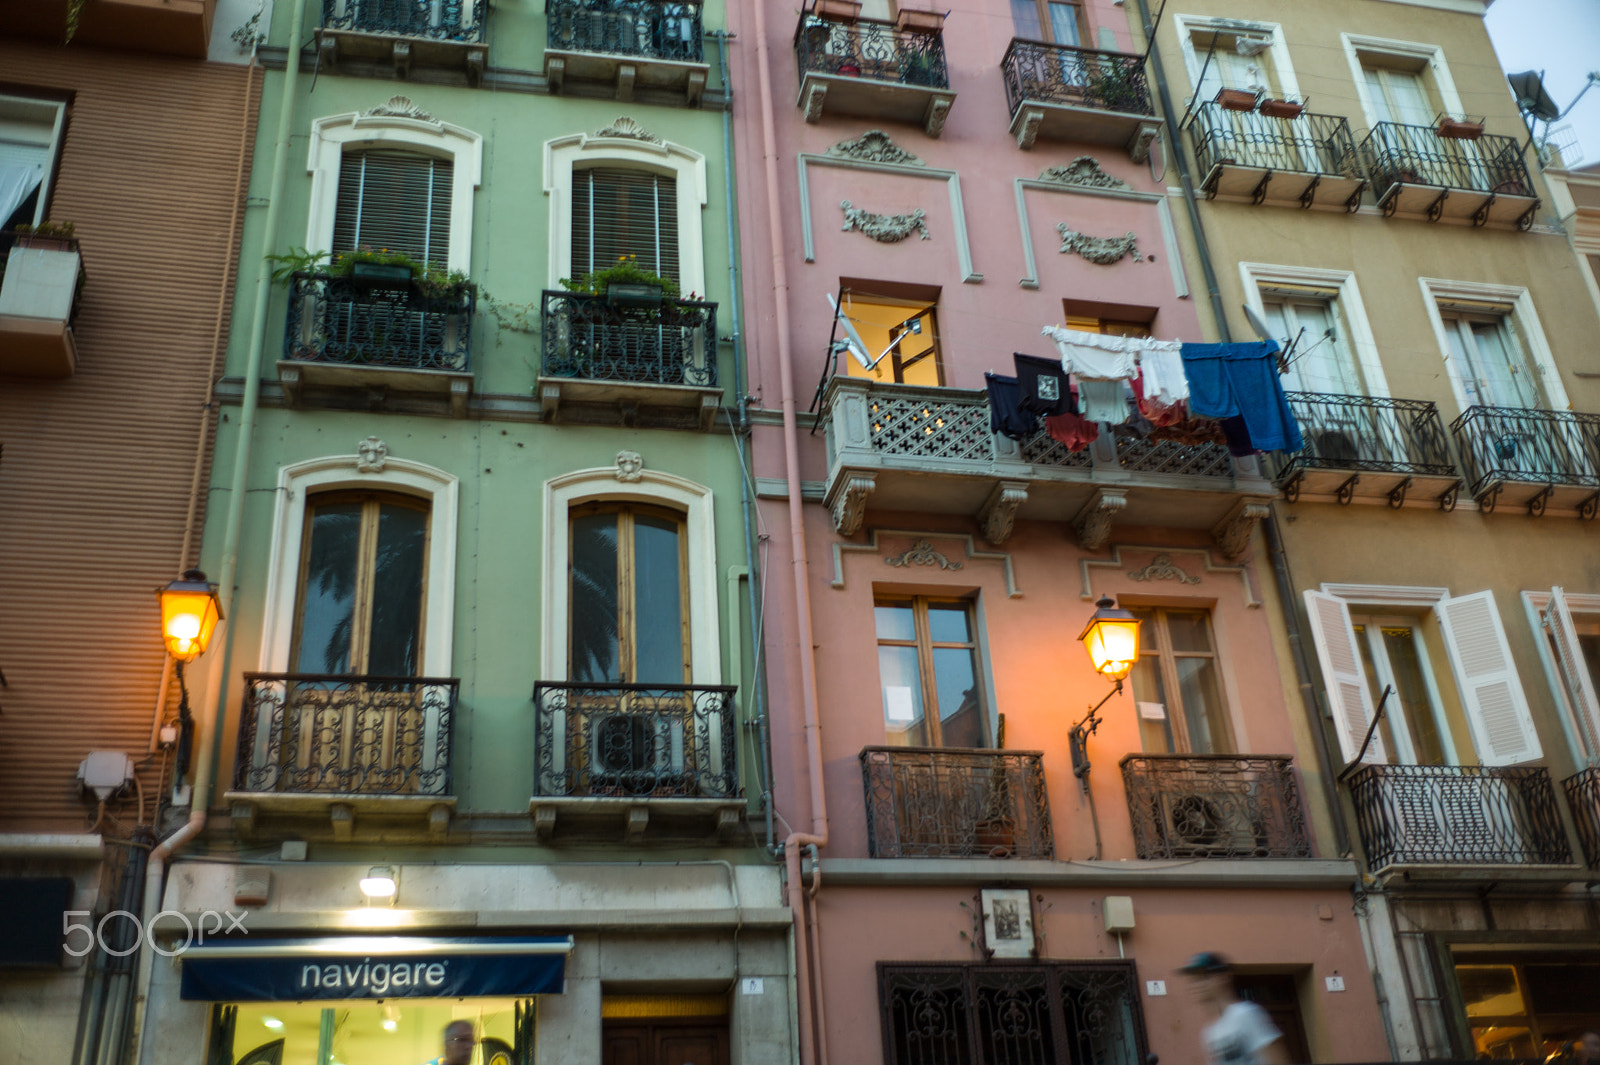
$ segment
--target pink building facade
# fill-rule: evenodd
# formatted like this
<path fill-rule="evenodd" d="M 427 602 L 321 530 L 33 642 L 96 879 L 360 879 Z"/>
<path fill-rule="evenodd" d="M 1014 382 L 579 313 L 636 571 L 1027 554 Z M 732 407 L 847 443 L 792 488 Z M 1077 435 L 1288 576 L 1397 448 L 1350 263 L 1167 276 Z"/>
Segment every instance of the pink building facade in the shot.
<path fill-rule="evenodd" d="M 1179 198 L 1169 197 L 1156 101 L 1122 6 L 956 0 L 944 19 L 878 5 L 733 6 L 735 119 L 753 468 L 764 548 L 763 616 L 775 799 L 795 915 L 804 1062 L 1066 1061 L 1140 1065 L 1151 1052 L 1169 1063 L 1197 1058 L 1202 1017 L 1175 970 L 1197 950 L 1223 951 L 1305 1061 L 1375 1061 L 1389 1058 L 1352 897 L 1358 872 L 1334 841 L 1323 792 L 1306 787 L 1300 767 L 1317 756 L 1300 707 L 1285 705 L 1271 558 L 1258 523 L 1273 492 L 1255 457 L 1101 424 L 1097 441 L 1078 449 L 1041 431 L 1015 439 L 992 431 L 984 374 L 1013 374 L 1014 353 L 1060 359 L 1043 327 L 1200 342 Z M 1078 637 L 1104 595 L 1141 617 L 1145 654 L 1120 693 L 1093 670 Z M 1109 693 L 1082 748 L 1087 771 L 1076 774 L 1068 734 Z"/>

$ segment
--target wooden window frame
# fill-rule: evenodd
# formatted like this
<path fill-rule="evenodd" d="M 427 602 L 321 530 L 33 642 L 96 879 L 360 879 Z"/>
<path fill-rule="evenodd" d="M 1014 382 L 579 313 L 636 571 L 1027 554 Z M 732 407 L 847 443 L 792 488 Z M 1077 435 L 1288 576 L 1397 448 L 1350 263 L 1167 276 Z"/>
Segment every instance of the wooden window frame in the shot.
<path fill-rule="evenodd" d="M 1140 661 L 1151 660 L 1160 673 L 1163 693 L 1166 700 L 1166 714 L 1173 738 L 1174 754 L 1236 754 L 1237 743 L 1229 710 L 1211 609 L 1198 606 L 1154 606 L 1132 605 L 1130 609 L 1150 615 L 1145 620 L 1146 625 L 1155 627 L 1158 640 L 1141 639 Z M 1226 744 L 1229 749 L 1197 752 L 1193 749 L 1176 666 L 1176 658 L 1202 658 L 1212 660 L 1216 689 L 1221 705 L 1220 719 L 1227 728 Z M 1173 650 L 1166 616 L 1173 611 L 1203 615 L 1211 651 L 1203 652 Z"/>
<path fill-rule="evenodd" d="M 1391 764 L 1422 765 L 1416 754 L 1412 722 L 1399 698 L 1399 688 L 1385 642 L 1383 629 L 1407 628 L 1416 649 L 1418 666 L 1429 703 L 1427 710 L 1438 733 L 1445 760 L 1442 764 L 1453 766 L 1460 764 L 1453 732 L 1444 711 L 1437 672 L 1421 631 L 1422 617 L 1407 615 L 1351 613 L 1351 619 L 1356 635 L 1372 665 L 1377 687 L 1369 692 L 1375 710 L 1386 685 L 1393 685 L 1394 691 L 1384 709 L 1382 722 L 1399 722 L 1400 728 L 1384 728 L 1385 749 Z"/>
<path fill-rule="evenodd" d="M 365 676 L 371 653 L 371 617 L 375 580 L 378 516 L 383 505 L 400 506 L 421 512 L 426 518 L 426 530 L 421 553 L 421 593 L 419 598 L 417 638 L 413 675 L 422 675 L 425 656 L 433 515 L 429 501 L 398 493 L 358 490 L 336 490 L 317 493 L 307 499 L 304 511 L 289 660 L 291 665 L 299 661 L 304 625 L 305 592 L 312 546 L 312 535 L 317 509 L 324 506 L 360 502 L 363 507 L 358 543 L 358 556 L 355 589 L 352 605 L 352 627 L 348 676 Z"/>
<path fill-rule="evenodd" d="M 843 313 L 848 314 L 856 301 L 877 307 L 904 307 L 917 313 L 907 315 L 898 326 L 889 327 L 891 346 L 877 370 L 867 370 L 847 354 L 840 357 L 845 358 L 845 375 L 870 380 L 881 380 L 882 367 L 887 365 L 889 380 L 881 383 L 905 384 L 904 376 L 906 369 L 932 357 L 936 381 L 932 387 L 945 387 L 945 377 L 937 313 L 938 305 L 936 300 L 908 298 L 846 288 L 843 292 Z M 905 337 L 923 336 L 903 326 L 914 320 L 925 320 L 924 330 L 930 347 L 907 361 L 900 350 L 906 345 Z M 867 356 L 875 360 L 879 351 L 868 351 Z"/>
<path fill-rule="evenodd" d="M 635 515 L 642 514 L 675 522 L 677 532 L 681 613 L 682 685 L 693 685 L 693 649 L 690 596 L 687 516 L 680 511 L 660 505 L 629 501 L 596 500 L 572 506 L 568 511 L 569 549 L 567 562 L 568 600 L 567 646 L 567 676 L 573 676 L 572 644 L 575 627 L 571 614 L 577 599 L 572 587 L 574 523 L 581 517 L 610 513 L 618 514 L 618 669 L 624 679 L 616 683 L 636 683 L 637 621 L 633 555 L 633 528 Z"/>
<path fill-rule="evenodd" d="M 1034 5 L 1040 32 L 1039 41 L 1064 46 L 1091 49 L 1095 48 L 1086 16 L 1086 4 L 1081 0 L 1027 0 Z M 1074 42 L 1058 42 L 1053 40 L 1054 32 L 1049 10 L 1053 3 L 1074 8 L 1075 21 L 1078 29 L 1078 40 Z M 1017 30 L 1013 13 L 1013 31 Z"/>
<path fill-rule="evenodd" d="M 937 682 L 932 653 L 935 649 L 969 650 L 973 657 L 973 672 L 980 700 L 983 741 L 992 742 L 991 714 L 983 667 L 982 642 L 979 637 L 977 613 L 973 599 L 956 596 L 939 596 L 878 594 L 874 596 L 874 612 L 879 607 L 912 607 L 915 636 L 910 640 L 875 638 L 875 646 L 909 647 L 916 648 L 927 746 L 942 747 L 942 723 L 937 696 Z M 960 606 L 965 611 L 970 639 L 964 642 L 936 641 L 932 640 L 928 612 L 931 604 Z M 880 701 L 882 690 L 880 676 Z"/>

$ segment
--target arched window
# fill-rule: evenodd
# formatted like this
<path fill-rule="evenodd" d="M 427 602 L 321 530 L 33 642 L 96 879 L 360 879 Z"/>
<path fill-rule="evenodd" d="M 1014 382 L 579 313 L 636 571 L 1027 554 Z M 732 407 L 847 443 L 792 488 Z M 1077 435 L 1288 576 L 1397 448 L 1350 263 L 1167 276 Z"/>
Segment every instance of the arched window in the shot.
<path fill-rule="evenodd" d="M 334 674 L 396 677 L 417 675 L 422 658 L 430 509 L 425 501 L 402 495 L 344 491 L 318 494 L 307 500 L 290 672 L 305 674 Z"/>
<path fill-rule="evenodd" d="M 570 572 L 569 679 L 581 683 L 685 684 L 691 680 L 686 525 L 683 515 L 669 509 L 642 504 L 596 502 L 572 508 L 570 520 Z"/>

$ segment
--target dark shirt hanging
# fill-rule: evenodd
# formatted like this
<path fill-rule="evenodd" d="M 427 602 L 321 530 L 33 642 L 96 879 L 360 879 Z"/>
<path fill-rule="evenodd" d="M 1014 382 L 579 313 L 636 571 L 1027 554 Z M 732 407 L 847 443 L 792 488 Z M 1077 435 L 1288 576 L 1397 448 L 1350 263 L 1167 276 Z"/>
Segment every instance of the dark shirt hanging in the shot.
<path fill-rule="evenodd" d="M 1015 353 L 1014 358 L 1023 409 L 1045 416 L 1073 413 L 1077 410 L 1067 375 L 1059 359 L 1049 359 Z"/>
<path fill-rule="evenodd" d="M 990 405 L 991 431 L 1018 440 L 1027 439 L 1038 431 L 1038 421 L 1034 414 L 1023 409 L 1020 404 L 1021 392 L 1018 379 L 986 372 L 985 381 Z"/>

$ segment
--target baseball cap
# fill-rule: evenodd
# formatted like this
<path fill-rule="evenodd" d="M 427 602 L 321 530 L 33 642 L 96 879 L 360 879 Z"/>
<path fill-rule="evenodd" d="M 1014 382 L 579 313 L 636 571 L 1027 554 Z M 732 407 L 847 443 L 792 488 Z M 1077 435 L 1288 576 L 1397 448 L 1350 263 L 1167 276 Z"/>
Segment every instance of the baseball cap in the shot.
<path fill-rule="evenodd" d="M 1189 974 L 1208 974 L 1225 973 L 1231 971 L 1231 965 L 1225 957 L 1214 952 L 1204 951 L 1194 955 L 1178 972 Z"/>

